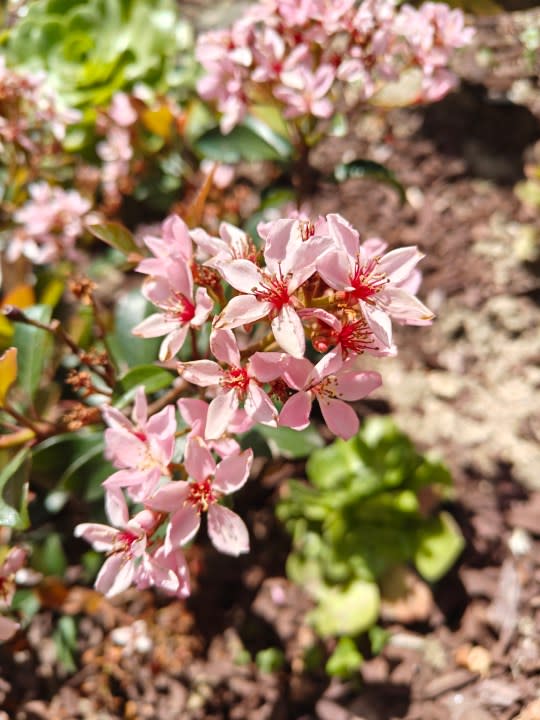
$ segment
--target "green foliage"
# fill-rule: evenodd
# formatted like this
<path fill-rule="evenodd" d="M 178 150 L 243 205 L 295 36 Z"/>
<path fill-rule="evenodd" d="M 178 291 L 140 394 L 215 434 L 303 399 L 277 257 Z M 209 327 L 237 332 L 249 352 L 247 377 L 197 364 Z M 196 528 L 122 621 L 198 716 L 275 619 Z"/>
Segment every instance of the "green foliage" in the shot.
<path fill-rule="evenodd" d="M 21 530 L 27 528 L 29 524 L 27 507 L 28 497 L 28 481 L 31 463 L 29 448 L 23 448 L 8 461 L 3 456 L 9 454 L 4 450 L 0 454 L 0 465 L 2 469 L 0 473 L 0 525 Z"/>
<path fill-rule="evenodd" d="M 341 163 L 335 167 L 333 179 L 339 183 L 345 182 L 346 180 L 356 178 L 363 178 L 372 179 L 390 186 L 397 192 L 401 203 L 405 203 L 406 199 L 405 190 L 403 186 L 397 179 L 394 173 L 384 166 L 376 162 L 364 159 L 359 159 L 346 163 Z"/>
<path fill-rule="evenodd" d="M 255 659 L 256 664 L 262 673 L 270 673 L 277 672 L 282 669 L 285 663 L 285 657 L 283 651 L 278 648 L 271 647 L 257 652 Z"/>
<path fill-rule="evenodd" d="M 223 135 L 218 128 L 212 128 L 199 137 L 193 146 L 203 156 L 212 160 L 233 164 L 242 161 L 257 161 L 266 160 L 281 161 L 291 159 L 293 152 L 292 146 L 287 139 L 273 130 L 270 126 L 256 118 L 249 117 L 244 120 L 243 125 L 237 125 L 228 135 Z"/>
<path fill-rule="evenodd" d="M 16 323 L 13 339 L 13 345 L 18 349 L 18 371 L 17 384 L 28 396 L 27 400 L 32 401 L 43 377 L 43 373 L 52 354 L 53 346 L 51 335 L 45 330 L 23 323 Z M 46 305 L 36 305 L 25 310 L 24 314 L 31 319 L 43 323 L 47 323 L 51 320 L 52 308 Z"/>
<path fill-rule="evenodd" d="M 115 92 L 132 88 L 135 83 L 145 83 L 157 90 L 165 90 L 186 83 L 193 75 L 194 62 L 191 54 L 193 39 L 189 25 L 179 19 L 174 0 L 38 0 L 29 4 L 28 11 L 6 35 L 5 50 L 9 63 L 35 71 L 46 71 L 50 82 L 61 96 L 68 106 L 82 108 L 92 117 L 94 108 L 107 104 Z"/>
<path fill-rule="evenodd" d="M 463 540 L 458 528 L 446 512 L 433 516 L 423 512 L 421 498 L 429 493 L 444 497 L 451 486 L 450 474 L 443 464 L 417 452 L 410 441 L 389 419 L 374 418 L 366 422 L 357 436 L 348 441 L 337 440 L 327 447 L 314 451 L 306 464 L 310 484 L 291 479 L 285 496 L 278 505 L 277 513 L 293 537 L 293 548 L 286 565 L 290 578 L 304 586 L 318 603 L 310 618 L 320 636 L 354 637 L 374 626 L 378 618 L 380 598 L 379 579 L 403 563 L 413 563 L 420 574 L 430 582 L 438 580 L 453 564 L 463 548 Z M 341 667 L 338 655 L 335 667 Z"/>
<path fill-rule="evenodd" d="M 336 647 L 326 664 L 326 672 L 331 676 L 343 679 L 347 679 L 354 675 L 360 668 L 363 661 L 363 656 L 358 650 L 354 641 L 349 637 L 342 637 L 338 642 Z"/>

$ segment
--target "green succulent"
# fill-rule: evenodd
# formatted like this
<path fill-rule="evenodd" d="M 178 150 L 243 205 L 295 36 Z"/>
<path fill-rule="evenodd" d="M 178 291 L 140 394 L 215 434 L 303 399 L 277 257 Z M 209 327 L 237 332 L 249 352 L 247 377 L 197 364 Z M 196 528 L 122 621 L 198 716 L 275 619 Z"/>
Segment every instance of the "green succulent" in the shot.
<path fill-rule="evenodd" d="M 403 564 L 412 563 L 423 577 L 433 583 L 448 571 L 463 548 L 463 539 L 452 517 L 447 512 L 427 513 L 420 499 L 428 491 L 440 499 L 451 487 L 451 475 L 441 462 L 418 453 L 408 438 L 389 419 L 373 418 L 365 423 L 358 435 L 348 441 L 337 440 L 328 446 L 314 451 L 307 464 L 308 483 L 292 479 L 276 511 L 292 536 L 293 547 L 287 563 L 287 571 L 292 580 L 305 587 L 317 603 L 310 619 L 321 636 L 353 637 L 374 627 L 379 615 L 381 579 Z"/>
<path fill-rule="evenodd" d="M 50 83 L 68 106 L 81 109 L 85 114 L 85 119 L 91 121 L 95 107 L 107 105 L 114 93 L 120 90 L 128 90 L 138 83 L 144 83 L 155 90 L 163 91 L 192 81 L 194 76 L 193 37 L 189 23 L 179 20 L 175 0 L 36 0 L 29 3 L 26 14 L 10 29 L 4 33 L 3 44 L 8 63 L 32 71 L 46 71 Z"/>

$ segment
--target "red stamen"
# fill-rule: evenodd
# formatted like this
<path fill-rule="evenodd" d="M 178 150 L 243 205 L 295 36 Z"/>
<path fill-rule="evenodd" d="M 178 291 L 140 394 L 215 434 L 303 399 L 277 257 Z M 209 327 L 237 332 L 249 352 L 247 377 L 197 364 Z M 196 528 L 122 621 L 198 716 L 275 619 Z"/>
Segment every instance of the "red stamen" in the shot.
<path fill-rule="evenodd" d="M 207 511 L 210 505 L 217 501 L 217 496 L 213 491 L 211 481 L 207 478 L 206 480 L 191 483 L 189 493 L 187 497 L 186 502 L 191 504 L 197 511 L 199 513 Z"/>

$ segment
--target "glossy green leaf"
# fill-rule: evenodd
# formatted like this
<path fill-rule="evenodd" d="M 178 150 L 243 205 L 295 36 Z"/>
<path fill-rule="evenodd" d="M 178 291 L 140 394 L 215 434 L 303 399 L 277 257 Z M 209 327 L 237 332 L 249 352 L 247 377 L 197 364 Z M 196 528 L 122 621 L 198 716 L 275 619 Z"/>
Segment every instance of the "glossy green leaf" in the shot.
<path fill-rule="evenodd" d="M 170 386 L 175 376 L 170 372 L 154 365 L 143 365 L 132 368 L 118 381 L 118 388 L 121 393 L 125 393 L 137 387 L 144 386 L 146 393 L 150 394 L 158 391 Z"/>
<path fill-rule="evenodd" d="M 203 157 L 220 162 L 235 164 L 241 161 L 256 162 L 254 161 L 271 160 L 278 161 L 289 157 L 293 150 L 287 140 L 278 135 L 258 120 L 252 119 L 249 127 L 245 124 L 237 126 L 229 134 L 223 135 L 218 127 L 208 131 L 195 141 L 195 148 Z"/>
<path fill-rule="evenodd" d="M 278 648 L 271 647 L 258 651 L 255 657 L 255 662 L 260 671 L 264 673 L 275 673 L 282 669 L 285 663 L 285 656 L 282 650 Z"/>
<path fill-rule="evenodd" d="M 52 533 L 47 535 L 43 542 L 35 544 L 32 555 L 32 566 L 37 570 L 47 576 L 52 576 L 63 577 L 67 566 L 67 561 L 59 533 Z"/>
<path fill-rule="evenodd" d="M 380 601 L 379 589 L 375 583 L 365 582 L 357 580 L 344 587 L 334 587 L 326 588 L 321 592 L 317 608 L 310 613 L 309 618 L 317 631 L 322 637 L 337 636 L 355 636 L 365 631 L 375 623 L 378 617 Z"/>
<path fill-rule="evenodd" d="M 23 448 L 5 464 L 0 473 L 0 525 L 20 530 L 28 528 L 29 523 L 27 507 L 28 497 L 28 483 L 31 461 L 29 448 Z"/>
<path fill-rule="evenodd" d="M 137 245 L 131 232 L 121 224 L 117 222 L 107 222 L 107 223 L 88 225 L 88 230 L 96 237 L 114 248 L 127 255 L 131 253 L 140 253 L 140 249 Z"/>
<path fill-rule="evenodd" d="M 51 334 L 46 331 L 27 324 L 16 322 L 12 343 L 18 349 L 18 386 L 25 390 L 31 400 L 40 384 L 43 373 L 52 354 L 53 346 Z M 24 314 L 30 318 L 44 324 L 50 322 L 52 310 L 48 305 L 36 305 L 25 310 Z"/>
<path fill-rule="evenodd" d="M 442 512 L 437 518 L 433 518 L 428 524 L 419 531 L 419 544 L 414 558 L 417 569 L 424 578 L 431 582 L 435 582 L 445 575 L 454 564 L 464 548 L 464 539 L 453 517 L 448 512 Z"/>
<path fill-rule="evenodd" d="M 152 363 L 157 360 L 161 338 L 148 339 L 136 337 L 132 334 L 132 329 L 156 309 L 146 300 L 138 290 L 133 290 L 120 297 L 117 302 L 115 308 L 114 321 L 115 325 L 114 330 L 108 337 L 108 343 L 114 358 L 120 370 L 126 373 L 129 368 Z"/>
<path fill-rule="evenodd" d="M 274 457 L 281 457 L 289 459 L 299 459 L 309 456 L 314 450 L 323 446 L 324 442 L 322 438 L 314 427 L 310 426 L 304 430 L 300 431 L 296 431 L 285 427 L 274 428 L 262 425 L 258 425 L 255 430 L 264 437 Z"/>
<path fill-rule="evenodd" d="M 401 203 L 405 203 L 406 199 L 405 190 L 403 186 L 397 179 L 394 173 L 383 165 L 370 160 L 360 159 L 337 165 L 334 170 L 334 180 L 340 184 L 350 179 L 365 178 L 374 180 L 389 185 L 398 193 Z"/>

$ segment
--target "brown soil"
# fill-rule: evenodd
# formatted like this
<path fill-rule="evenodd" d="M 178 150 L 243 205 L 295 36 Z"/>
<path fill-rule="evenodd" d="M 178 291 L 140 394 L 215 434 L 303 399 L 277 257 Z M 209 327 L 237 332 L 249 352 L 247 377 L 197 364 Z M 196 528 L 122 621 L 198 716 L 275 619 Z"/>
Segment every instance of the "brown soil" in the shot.
<path fill-rule="evenodd" d="M 512 190 L 522 171 L 524 150 L 540 138 L 539 119 L 526 107 L 512 104 L 503 94 L 492 95 L 489 74 L 479 79 L 468 64 L 462 74 L 473 81 L 435 107 L 360 117 L 349 137 L 327 143 L 316 160 L 323 170 L 344 158 L 364 157 L 387 164 L 407 189 L 408 203 L 401 208 L 394 190 L 366 180 L 352 180 L 340 187 L 325 185 L 311 203 L 314 213 L 340 212 L 366 235 L 381 235 L 392 245 L 417 244 L 425 252 L 423 297 L 439 316 L 432 328 L 404 328 L 399 333 L 400 356 L 381 363 L 385 386 L 364 410 L 390 412 L 421 448 L 438 451 L 453 469 L 457 491 L 451 510 L 468 541 L 458 566 L 440 583 L 410 596 L 400 614 L 387 610 L 384 621 L 393 637 L 380 656 L 368 658 L 355 682 L 329 681 L 323 673 L 305 668 L 302 651 L 317 641 L 304 619 L 310 600 L 283 577 L 288 540 L 274 518 L 273 507 L 281 481 L 303 471 L 300 465 L 268 462 L 241 497 L 254 545 L 249 557 L 239 560 L 218 556 L 208 545 L 189 551 L 196 586 L 189 603 L 171 602 L 149 592 L 128 592 L 112 603 L 78 584 L 76 567 L 65 582 L 50 581 L 41 591 L 43 606 L 26 633 L 1 649 L 0 714 L 1 720 L 149 719 L 230 720 L 534 720 L 540 717 L 540 510 L 540 359 L 538 263 L 523 260 L 523 224 L 540 230 L 540 217 L 521 207 Z M 52 632 L 61 613 L 76 616 L 79 633 L 75 672 L 67 672 L 56 660 Z M 264 674 L 248 659 L 267 647 L 281 648 L 286 659 L 282 671 Z"/>

